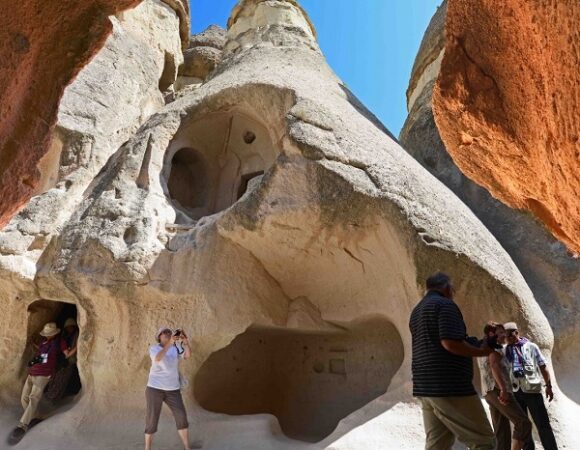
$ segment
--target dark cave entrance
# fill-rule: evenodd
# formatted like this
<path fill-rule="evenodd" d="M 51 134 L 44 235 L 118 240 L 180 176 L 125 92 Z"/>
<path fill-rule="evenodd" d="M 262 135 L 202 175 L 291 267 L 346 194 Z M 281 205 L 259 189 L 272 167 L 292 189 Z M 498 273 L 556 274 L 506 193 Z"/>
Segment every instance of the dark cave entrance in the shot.
<path fill-rule="evenodd" d="M 213 353 L 204 363 L 195 377 L 194 396 L 205 410 L 233 415 L 269 413 L 277 417 L 283 431 L 288 437 L 308 442 L 318 442 L 331 434 L 342 419 L 385 393 L 394 375 L 402 364 L 404 353 L 401 337 L 393 325 L 385 319 L 372 319 L 335 332 L 296 330 L 280 328 L 252 327 L 234 339 L 230 345 Z"/>
<path fill-rule="evenodd" d="M 65 340 L 75 347 L 81 335 L 81 331 L 77 324 L 77 336 L 75 340 L 65 329 L 65 325 L 70 324 L 71 319 L 78 324 L 78 312 L 76 304 L 49 300 L 39 300 L 29 304 L 28 311 L 27 343 L 25 352 L 23 356 L 23 366 L 27 369 L 27 364 L 34 356 L 36 352 L 36 347 L 42 340 L 40 333 L 46 323 L 54 321 L 60 330 L 59 339 Z M 81 391 L 81 382 L 77 364 L 76 354 L 67 359 L 64 355 L 60 356 L 57 370 L 45 392 L 45 397 L 55 402 L 70 396 L 74 396 Z M 73 327 L 69 325 L 68 330 L 73 331 Z"/>

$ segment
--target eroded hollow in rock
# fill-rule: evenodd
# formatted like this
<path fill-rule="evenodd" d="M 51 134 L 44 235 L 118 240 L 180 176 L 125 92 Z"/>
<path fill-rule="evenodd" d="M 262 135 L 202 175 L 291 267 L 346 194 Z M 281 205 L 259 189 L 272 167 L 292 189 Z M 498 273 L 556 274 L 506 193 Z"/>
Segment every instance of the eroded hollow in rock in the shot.
<path fill-rule="evenodd" d="M 63 146 L 63 142 L 59 133 L 55 131 L 52 139 L 51 146 L 44 156 L 41 157 L 37 165 L 37 169 L 39 172 L 39 180 L 33 192 L 32 196 L 40 195 L 55 187 L 59 179 L 59 171 L 61 164 L 61 155 Z"/>
<path fill-rule="evenodd" d="M 177 76 L 177 69 L 174 56 L 170 52 L 165 52 L 164 65 L 163 71 L 160 77 L 159 82 L 159 91 L 164 92 L 170 88 L 173 84 Z"/>
<path fill-rule="evenodd" d="M 240 199 L 255 178 L 262 175 L 273 163 L 280 151 L 275 145 L 267 126 L 255 119 L 238 111 L 227 111 L 208 114 L 185 125 L 176 135 L 167 152 L 162 176 L 162 180 L 167 189 L 167 193 L 178 214 L 177 223 L 185 218 L 196 219 L 213 214 L 226 209 Z"/>
<path fill-rule="evenodd" d="M 194 395 L 201 406 L 209 411 L 234 415 L 269 413 L 277 417 L 284 433 L 291 438 L 309 442 L 318 442 L 333 432 L 340 420 L 385 393 L 394 375 L 402 364 L 404 353 L 401 337 L 394 326 L 385 319 L 375 318 L 331 331 L 309 331 L 278 328 L 252 327 L 234 339 L 230 345 L 212 354 L 201 367 L 195 378 Z"/>
<path fill-rule="evenodd" d="M 174 154 L 171 164 L 171 171 L 168 183 L 168 187 L 171 198 L 184 208 L 190 211 L 194 211 L 199 208 L 203 208 L 207 204 L 208 200 L 207 172 L 208 168 L 205 160 L 198 151 L 190 148 L 183 148 Z"/>
<path fill-rule="evenodd" d="M 35 345 L 38 345 L 42 339 L 39 334 L 47 322 L 56 322 L 58 328 L 63 332 L 67 319 L 73 319 L 78 323 L 77 305 L 63 302 L 47 300 L 38 300 L 29 305 L 28 310 L 27 343 L 25 352 L 23 356 L 23 366 L 27 368 L 27 363 L 32 359 L 35 353 Z M 52 389 L 51 393 L 58 397 L 51 400 L 59 400 L 68 395 L 75 395 L 81 390 L 81 385 L 80 380 L 76 366 L 76 357 L 70 359 L 65 362 L 63 357 L 59 362 L 57 370 L 61 370 L 65 368 L 64 366 L 69 367 L 66 376 L 58 376 L 59 383 L 65 384 Z M 65 339 L 62 335 L 60 339 Z M 53 378 L 57 379 L 56 374 Z"/>

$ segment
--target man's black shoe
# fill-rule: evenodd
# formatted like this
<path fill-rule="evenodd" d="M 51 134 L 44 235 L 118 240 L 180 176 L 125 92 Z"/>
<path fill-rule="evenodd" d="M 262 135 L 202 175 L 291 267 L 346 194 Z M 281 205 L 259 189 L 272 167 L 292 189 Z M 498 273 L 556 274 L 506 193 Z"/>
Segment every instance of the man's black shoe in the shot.
<path fill-rule="evenodd" d="M 23 427 L 19 426 L 18 425 L 11 433 L 8 439 L 8 444 L 11 445 L 15 445 L 19 443 L 22 439 L 26 433 L 26 431 Z"/>

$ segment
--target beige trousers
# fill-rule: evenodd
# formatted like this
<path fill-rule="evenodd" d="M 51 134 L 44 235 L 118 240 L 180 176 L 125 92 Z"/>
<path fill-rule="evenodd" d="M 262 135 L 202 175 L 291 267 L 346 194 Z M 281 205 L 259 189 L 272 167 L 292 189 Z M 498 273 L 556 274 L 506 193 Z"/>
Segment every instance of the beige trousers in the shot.
<path fill-rule="evenodd" d="M 37 412 L 38 406 L 43 394 L 44 390 L 50 379 L 50 376 L 34 376 L 28 375 L 24 385 L 21 397 L 21 402 L 24 409 L 24 413 L 20 420 L 20 424 L 28 427 L 32 419 L 34 419 Z"/>
<path fill-rule="evenodd" d="M 420 398 L 422 405 L 423 417 L 426 436 L 426 450 L 451 450 L 456 438 L 471 450 L 493 450 L 495 446 L 494 433 L 488 420 L 481 402 L 477 395 L 460 397 L 424 397 Z"/>

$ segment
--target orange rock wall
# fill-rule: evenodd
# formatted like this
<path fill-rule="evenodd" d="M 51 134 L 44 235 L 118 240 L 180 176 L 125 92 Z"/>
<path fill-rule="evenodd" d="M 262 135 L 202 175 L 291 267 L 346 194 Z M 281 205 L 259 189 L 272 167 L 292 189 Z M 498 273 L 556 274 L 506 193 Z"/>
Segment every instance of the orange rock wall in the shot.
<path fill-rule="evenodd" d="M 4 7 L 0 25 L 0 112 L 0 227 L 4 225 L 20 207 L 28 201 L 39 179 L 37 163 L 49 148 L 52 128 L 56 122 L 59 103 L 65 88 L 77 74 L 101 48 L 112 29 L 108 16 L 137 5 L 141 0 L 61 0 L 56 2 L 43 0 L 12 2 L 9 8 Z"/>
<path fill-rule="evenodd" d="M 433 107 L 437 126 L 447 149 L 464 174 L 490 191 L 492 195 L 512 207 L 532 211 L 558 239 L 565 243 L 573 253 L 580 253 L 580 29 L 580 2 L 576 0 L 448 0 L 446 30 L 447 41 L 440 74 L 433 95 Z"/>

